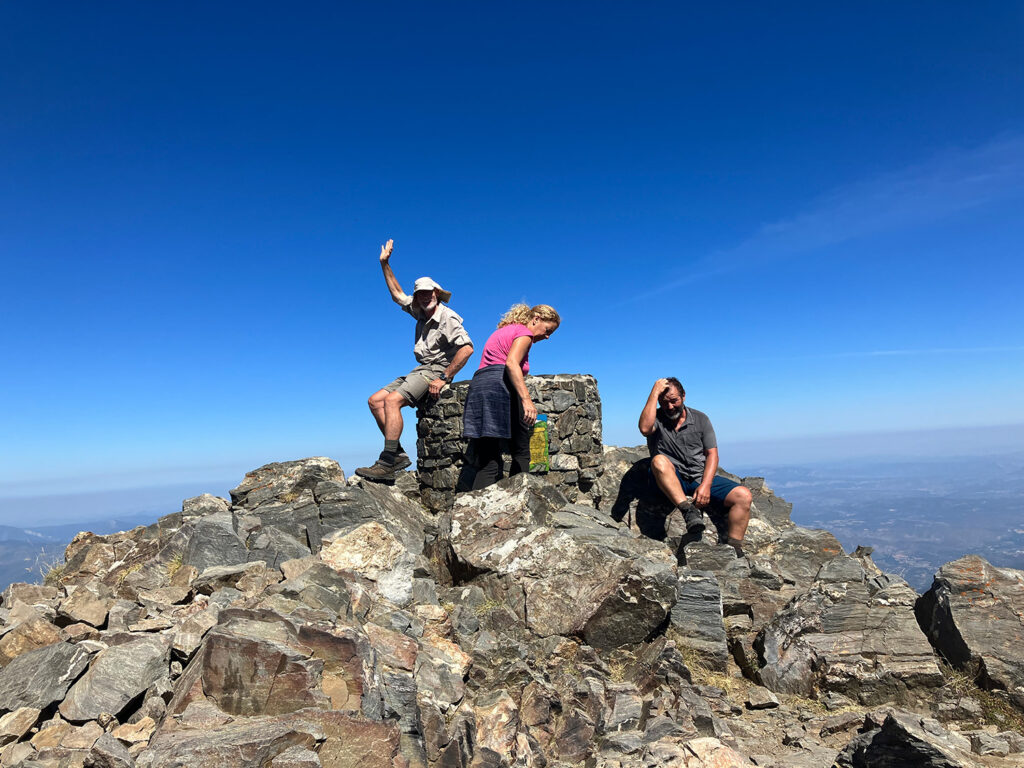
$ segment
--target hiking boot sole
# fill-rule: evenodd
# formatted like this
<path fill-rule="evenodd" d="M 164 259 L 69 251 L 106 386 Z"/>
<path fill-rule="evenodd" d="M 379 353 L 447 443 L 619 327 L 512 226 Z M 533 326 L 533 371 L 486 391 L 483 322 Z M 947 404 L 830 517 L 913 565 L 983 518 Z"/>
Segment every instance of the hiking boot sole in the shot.
<path fill-rule="evenodd" d="M 378 470 L 376 466 L 372 467 L 362 467 L 355 470 L 356 475 L 368 480 L 382 482 L 393 482 L 395 478 L 394 470 Z"/>

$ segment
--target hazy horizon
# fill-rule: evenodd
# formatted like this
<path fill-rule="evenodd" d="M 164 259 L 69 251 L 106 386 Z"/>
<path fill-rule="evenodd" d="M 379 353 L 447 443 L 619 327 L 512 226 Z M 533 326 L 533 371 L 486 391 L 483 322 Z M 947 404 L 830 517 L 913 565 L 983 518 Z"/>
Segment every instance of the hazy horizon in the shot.
<path fill-rule="evenodd" d="M 0 525 L 24 526 L 24 519 L 32 519 L 37 526 L 153 512 L 155 517 L 179 510 L 182 499 L 205 493 L 227 497 L 230 490 L 242 481 L 245 474 L 260 464 L 165 468 L 149 473 L 110 474 L 88 478 L 56 478 L 0 483 Z M 723 469 L 745 476 L 769 474 L 773 467 L 811 467 L 847 462 L 852 465 L 890 461 L 894 463 L 953 460 L 959 457 L 1010 456 L 1024 453 L 1024 425 L 978 427 L 973 429 L 947 429 L 825 435 L 770 441 L 755 441 L 731 444 L 719 438 Z M 349 477 L 362 454 L 350 450 L 343 457 L 342 468 Z M 305 458 L 300 456 L 279 456 L 274 462 Z M 619 442 L 623 446 L 642 444 L 639 440 Z"/>

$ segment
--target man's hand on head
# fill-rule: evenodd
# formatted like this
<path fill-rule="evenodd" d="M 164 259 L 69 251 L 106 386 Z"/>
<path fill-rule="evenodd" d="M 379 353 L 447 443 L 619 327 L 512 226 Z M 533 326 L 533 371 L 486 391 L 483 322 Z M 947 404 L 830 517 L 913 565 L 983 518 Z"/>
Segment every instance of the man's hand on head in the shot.
<path fill-rule="evenodd" d="M 670 386 L 667 378 L 659 378 L 655 383 L 651 391 L 656 395 L 660 397 Z"/>
<path fill-rule="evenodd" d="M 446 384 L 444 380 L 440 378 L 437 378 L 431 382 L 428 388 L 428 392 L 432 398 L 437 399 Z"/>
<path fill-rule="evenodd" d="M 393 239 L 389 239 L 385 244 L 381 246 L 380 261 L 382 263 L 387 263 L 392 253 L 393 247 Z"/>

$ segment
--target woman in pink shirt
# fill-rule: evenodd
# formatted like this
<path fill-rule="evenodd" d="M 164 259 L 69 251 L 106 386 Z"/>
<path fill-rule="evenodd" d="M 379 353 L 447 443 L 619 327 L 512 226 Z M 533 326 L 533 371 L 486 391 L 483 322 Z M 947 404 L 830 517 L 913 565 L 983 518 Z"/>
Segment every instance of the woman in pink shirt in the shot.
<path fill-rule="evenodd" d="M 511 465 L 510 476 L 529 470 L 529 440 L 537 412 L 525 385 L 524 375 L 529 371 L 528 354 L 533 343 L 547 339 L 560 325 L 560 317 L 552 307 L 543 304 L 530 307 L 525 304 L 516 304 L 505 314 L 484 346 L 480 365 L 471 382 L 465 406 L 463 435 L 470 439 L 470 455 L 474 456 L 477 472 L 472 484 L 473 490 L 485 487 L 501 479 L 503 467 L 501 439 L 510 440 Z"/>

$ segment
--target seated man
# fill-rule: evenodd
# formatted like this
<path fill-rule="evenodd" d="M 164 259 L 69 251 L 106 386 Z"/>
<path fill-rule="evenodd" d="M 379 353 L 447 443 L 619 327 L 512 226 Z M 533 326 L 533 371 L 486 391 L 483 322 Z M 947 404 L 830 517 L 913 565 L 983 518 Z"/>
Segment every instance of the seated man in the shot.
<path fill-rule="evenodd" d="M 414 354 L 419 365 L 408 374 L 397 379 L 369 397 L 368 405 L 384 437 L 384 448 L 374 466 L 356 468 L 356 475 L 375 481 L 394 481 L 396 471 L 409 466 L 412 462 L 401 446 L 400 440 L 404 425 L 400 408 L 421 403 L 426 397 L 437 398 L 444 387 L 450 383 L 472 354 L 473 348 L 471 340 L 464 328 L 462 318 L 446 305 L 452 295 L 429 277 L 416 279 L 413 297 L 405 295 L 389 264 L 394 242 L 389 240 L 381 247 L 380 261 L 386 284 L 393 300 L 416 320 Z"/>
<path fill-rule="evenodd" d="M 684 406 L 685 390 L 675 377 L 656 380 L 639 419 L 639 430 L 646 437 L 651 455 L 651 473 L 660 491 L 682 512 L 689 534 L 700 534 L 704 529 L 703 516 L 689 507 L 680 507 L 689 495 L 693 495 L 693 503 L 700 509 L 706 508 L 712 503 L 727 513 L 727 543 L 735 549 L 737 557 L 743 557 L 742 542 L 749 521 L 752 496 L 750 490 L 716 474 L 718 467 L 718 453 L 716 436 L 709 419 L 704 413 Z"/>

